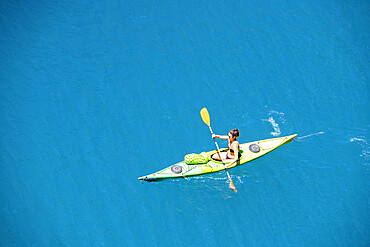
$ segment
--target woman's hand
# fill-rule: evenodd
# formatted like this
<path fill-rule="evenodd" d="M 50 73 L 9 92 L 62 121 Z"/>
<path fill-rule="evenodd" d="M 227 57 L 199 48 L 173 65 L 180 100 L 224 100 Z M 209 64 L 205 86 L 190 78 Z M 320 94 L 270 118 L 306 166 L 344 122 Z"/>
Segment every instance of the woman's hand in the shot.
<path fill-rule="evenodd" d="M 216 135 L 212 133 L 212 137 L 213 139 L 216 138 Z"/>
<path fill-rule="evenodd" d="M 230 166 L 234 165 L 234 163 L 239 159 L 233 159 L 229 164 L 225 164 L 225 168 L 229 168 Z"/>

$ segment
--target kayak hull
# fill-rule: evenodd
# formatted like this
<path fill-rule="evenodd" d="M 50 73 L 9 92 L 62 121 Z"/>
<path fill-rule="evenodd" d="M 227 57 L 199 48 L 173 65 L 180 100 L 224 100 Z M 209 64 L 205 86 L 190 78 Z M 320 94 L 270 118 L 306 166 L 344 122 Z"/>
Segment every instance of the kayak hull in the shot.
<path fill-rule="evenodd" d="M 225 169 L 221 161 L 211 160 L 205 164 L 189 165 L 182 161 L 157 172 L 144 176 L 137 178 L 140 180 L 151 181 L 155 181 L 170 178 L 180 178 L 200 175 L 204 174 L 217 172 L 221 171 Z M 293 135 L 251 142 L 245 143 L 239 145 L 240 149 L 241 157 L 236 163 L 228 168 L 229 169 L 233 168 L 251 161 L 263 156 L 284 144 L 290 143 L 298 134 Z M 214 150 L 205 153 L 209 157 L 218 151 Z M 224 148 L 219 151 L 223 151 L 228 148 Z M 230 162 L 229 160 L 226 164 Z"/>

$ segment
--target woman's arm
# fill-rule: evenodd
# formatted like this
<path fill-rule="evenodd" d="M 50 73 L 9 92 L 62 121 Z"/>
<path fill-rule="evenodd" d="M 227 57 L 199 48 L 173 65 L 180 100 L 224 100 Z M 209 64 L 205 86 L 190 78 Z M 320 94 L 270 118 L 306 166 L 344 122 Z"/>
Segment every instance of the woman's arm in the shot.
<path fill-rule="evenodd" d="M 224 139 L 228 139 L 228 136 L 226 135 L 218 135 L 214 134 L 213 133 L 212 138 Z"/>

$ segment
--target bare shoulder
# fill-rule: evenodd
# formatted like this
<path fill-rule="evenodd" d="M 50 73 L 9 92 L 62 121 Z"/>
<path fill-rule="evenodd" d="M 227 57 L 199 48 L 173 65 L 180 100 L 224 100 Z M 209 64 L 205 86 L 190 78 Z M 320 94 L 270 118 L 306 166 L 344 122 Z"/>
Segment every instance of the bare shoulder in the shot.
<path fill-rule="evenodd" d="M 236 147 L 234 146 L 239 147 L 239 142 L 238 141 L 234 141 L 231 145 L 232 147 Z"/>

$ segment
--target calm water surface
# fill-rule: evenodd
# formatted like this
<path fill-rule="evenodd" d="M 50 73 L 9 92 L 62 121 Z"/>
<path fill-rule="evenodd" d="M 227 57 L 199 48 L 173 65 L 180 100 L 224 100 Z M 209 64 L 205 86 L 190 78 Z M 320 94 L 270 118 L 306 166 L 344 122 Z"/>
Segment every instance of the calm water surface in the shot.
<path fill-rule="evenodd" d="M 1 1 L 0 6 L 0 169 L 0 246 L 295 246 L 370 246 L 369 170 L 370 142 L 369 126 L 370 22 L 368 1 L 261 1 L 114 1 Z M 222 172 L 186 179 L 168 180 L 156 183 L 141 183 L 136 179 L 180 161 L 188 153 L 214 150 L 214 145 L 207 127 L 201 120 L 199 110 L 206 106 L 210 113 L 213 130 L 218 134 L 225 134 L 232 128 L 240 129 L 240 143 L 298 133 L 296 141 L 282 147 L 262 158 L 229 171 L 239 192 L 234 194 L 228 187 L 226 174 Z M 227 142 L 219 141 L 220 146 L 226 146 Z"/>

